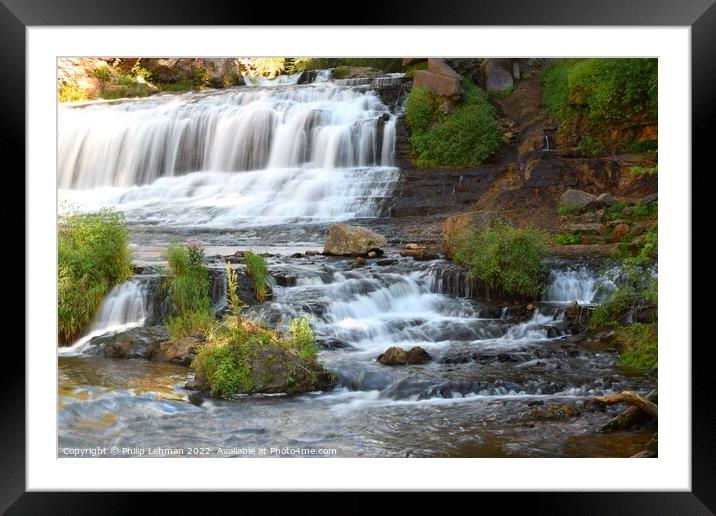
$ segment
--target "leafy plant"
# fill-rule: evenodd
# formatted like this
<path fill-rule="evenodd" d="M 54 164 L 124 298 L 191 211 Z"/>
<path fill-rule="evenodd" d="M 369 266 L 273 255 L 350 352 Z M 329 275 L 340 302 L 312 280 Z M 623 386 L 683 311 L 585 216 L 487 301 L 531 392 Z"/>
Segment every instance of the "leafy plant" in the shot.
<path fill-rule="evenodd" d="M 58 333 L 61 342 L 70 342 L 81 335 L 92 320 L 104 297 L 111 288 L 125 280 L 132 274 L 132 267 L 127 226 L 123 213 L 106 209 L 97 213 L 89 214 L 71 213 L 60 218 L 58 233 Z"/>
<path fill-rule="evenodd" d="M 595 157 L 601 155 L 604 149 L 602 144 L 597 138 L 587 135 L 580 139 L 578 146 L 578 150 L 583 153 L 589 156 Z"/>
<path fill-rule="evenodd" d="M 246 306 L 240 299 L 237 292 L 238 284 L 238 278 L 236 272 L 230 266 L 229 262 L 226 263 L 227 285 L 227 293 L 228 303 L 232 314 L 237 320 L 240 320 L 241 312 Z"/>
<path fill-rule="evenodd" d="M 470 276 L 482 282 L 489 288 L 498 290 L 507 295 L 534 297 L 541 293 L 546 272 L 544 261 L 546 254 L 548 238 L 545 233 L 531 229 L 517 228 L 505 222 L 498 221 L 480 230 L 468 228 L 457 234 L 455 247 L 454 260 L 468 269 Z"/>

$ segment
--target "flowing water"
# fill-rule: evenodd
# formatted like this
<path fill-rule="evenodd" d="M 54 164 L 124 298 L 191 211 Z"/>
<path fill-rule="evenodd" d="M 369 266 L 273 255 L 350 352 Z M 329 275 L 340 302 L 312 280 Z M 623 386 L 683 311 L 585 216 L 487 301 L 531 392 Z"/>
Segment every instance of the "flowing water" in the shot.
<path fill-rule="evenodd" d="M 291 278 L 293 286 L 274 286 L 274 299 L 250 310 L 266 324 L 280 324 L 297 315 L 309 318 L 321 347 L 320 361 L 335 372 L 340 383 L 334 390 L 298 396 L 241 396 L 231 400 L 197 400 L 182 386 L 193 377 L 188 369 L 166 363 L 100 358 L 82 353 L 91 337 L 145 324 L 149 319 L 152 277 L 137 276 L 112 290 L 105 300 L 89 334 L 59 356 L 59 452 L 74 447 L 119 446 L 121 456 L 137 455 L 136 449 L 167 448 L 227 448 L 226 455 L 235 456 L 252 449 L 277 449 L 269 455 L 293 454 L 297 450 L 326 450 L 334 456 L 628 456 L 638 451 L 650 434 L 597 434 L 593 431 L 611 416 L 584 403 L 591 394 L 644 388 L 646 378 L 615 369 L 615 351 L 598 345 L 580 347 L 571 342 L 563 308 L 568 303 L 594 304 L 603 299 L 602 281 L 592 268 L 571 264 L 554 265 L 543 303 L 527 317 L 517 317 L 473 298 L 468 281 L 446 270 L 453 266 L 441 260 L 419 262 L 388 253 L 390 261 L 369 260 L 367 266 L 353 269 L 351 260 L 293 253 L 320 248 L 330 221 L 355 221 L 367 227 L 380 219 L 400 173 L 393 165 L 396 117 L 366 85 L 330 83 L 325 79 L 309 85 L 263 82 L 226 91 L 158 96 L 147 99 L 62 108 L 60 115 L 60 198 L 85 211 L 109 205 L 125 211 L 130 222 L 132 249 L 139 263 L 161 263 L 161 251 L 171 239 L 197 238 L 205 245 L 211 268 L 221 269 L 224 257 L 243 247 L 271 252 L 270 273 Z M 391 346 L 424 348 L 433 358 L 428 364 L 399 367 L 380 366 L 375 357 Z M 581 418 L 541 419 L 533 414 L 554 404 L 569 404 L 582 412 Z M 225 281 L 219 272 L 213 287 L 214 308 L 219 312 L 224 306 Z"/>

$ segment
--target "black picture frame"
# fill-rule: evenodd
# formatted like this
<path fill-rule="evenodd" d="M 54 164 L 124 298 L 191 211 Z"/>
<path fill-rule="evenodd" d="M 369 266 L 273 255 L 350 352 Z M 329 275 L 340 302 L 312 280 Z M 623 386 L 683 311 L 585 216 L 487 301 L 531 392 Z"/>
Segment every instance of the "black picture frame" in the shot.
<path fill-rule="evenodd" d="M 713 87 L 716 82 L 716 6 L 713 0 L 599 0 L 454 0 L 449 4 L 438 5 L 430 0 L 392 0 L 388 2 L 363 2 L 349 20 L 351 25 L 428 25 L 691 26 L 692 114 L 692 160 L 694 171 L 699 163 L 706 164 L 708 128 L 715 105 Z M 336 3 L 317 1 L 307 4 L 282 4 L 280 8 L 269 2 L 161 0 L 112 2 L 105 0 L 0 0 L 0 91 L 2 139 L 5 155 L 24 169 L 25 157 L 25 30 L 27 26 L 130 25 L 273 25 L 278 8 L 282 18 L 292 24 L 333 25 L 346 18 L 322 19 L 317 13 L 336 13 Z M 511 507 L 516 500 L 531 511 L 553 514 L 713 514 L 716 509 L 716 449 L 714 442 L 713 407 L 709 396 L 712 362 L 706 358 L 712 342 L 695 340 L 692 349 L 692 490 L 688 492 L 530 493 L 509 493 Z M 6 342 L 4 353 L 13 366 L 3 368 L 0 419 L 0 510 L 12 514 L 125 514 L 142 507 L 141 493 L 52 493 L 26 492 L 25 415 L 25 351 L 18 343 Z M 176 493 L 162 494 L 164 510 L 186 506 L 185 497 Z M 404 510 L 422 503 L 422 495 L 403 500 Z M 348 505 L 370 511 L 372 502 L 357 501 Z M 262 494 L 266 500 L 276 500 L 275 494 Z M 493 498 L 500 495 L 484 493 L 483 497 Z M 695 259 L 692 270 L 700 270 Z M 303 505 L 299 497 L 292 504 Z"/>

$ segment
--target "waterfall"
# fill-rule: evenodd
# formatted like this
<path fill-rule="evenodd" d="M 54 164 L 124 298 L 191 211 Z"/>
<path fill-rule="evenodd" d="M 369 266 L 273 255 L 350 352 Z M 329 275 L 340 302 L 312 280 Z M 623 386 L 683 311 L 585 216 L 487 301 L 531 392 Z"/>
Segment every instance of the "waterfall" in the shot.
<path fill-rule="evenodd" d="M 69 354 L 81 352 L 83 346 L 90 341 L 93 337 L 112 332 L 118 332 L 143 325 L 147 316 L 147 290 L 146 285 L 136 279 L 132 278 L 114 287 L 107 295 L 101 304 L 95 317 L 89 332 L 71 346 L 59 349 L 60 353 Z"/>
<path fill-rule="evenodd" d="M 159 95 L 145 99 L 112 103 L 101 102 L 80 106 L 61 106 L 59 114 L 59 198 L 87 211 L 109 206 L 124 211 L 130 221 L 176 225 L 204 225 L 227 227 L 246 222 L 257 225 L 274 224 L 286 221 L 333 221 L 378 216 L 384 199 L 389 196 L 398 177 L 398 170 L 393 167 L 395 146 L 395 118 L 375 93 L 328 83 L 304 85 L 242 88 L 176 95 Z M 379 131 L 381 118 L 387 120 Z"/>

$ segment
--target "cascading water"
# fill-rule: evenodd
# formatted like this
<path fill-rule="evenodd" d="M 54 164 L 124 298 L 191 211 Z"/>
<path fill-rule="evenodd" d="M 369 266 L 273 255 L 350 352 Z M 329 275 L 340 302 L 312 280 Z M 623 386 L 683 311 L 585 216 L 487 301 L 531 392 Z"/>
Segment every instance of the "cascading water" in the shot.
<path fill-rule="evenodd" d="M 143 325 L 147 316 L 147 290 L 146 285 L 133 278 L 113 288 L 107 295 L 100 306 L 89 332 L 71 346 L 59 349 L 60 353 L 68 354 L 79 353 L 88 342 L 94 337 L 109 333 L 122 331 Z"/>
<path fill-rule="evenodd" d="M 555 304 L 599 302 L 599 282 L 586 270 L 555 267 L 544 301 L 528 318 L 517 319 L 473 298 L 478 294 L 471 280 L 443 261 L 419 262 L 399 257 L 353 269 L 352 260 L 295 252 L 291 238 L 304 239 L 302 222 L 313 223 L 323 232 L 331 221 L 365 217 L 364 226 L 381 213 L 399 175 L 394 163 L 397 113 L 391 113 L 373 91 L 329 82 L 328 71 L 318 73 L 313 85 L 259 84 L 243 88 L 60 108 L 59 197 L 87 210 L 113 206 L 128 214 L 133 251 L 158 258 L 172 238 L 199 238 L 215 251 L 206 253 L 212 268 L 212 306 L 218 314 L 226 307 L 225 259 L 237 249 L 218 251 L 223 246 L 270 247 L 269 270 L 292 280 L 273 287 L 273 299 L 244 313 L 273 326 L 295 317 L 308 317 L 321 349 L 318 359 L 338 376 L 339 387 L 329 392 L 292 397 L 252 396 L 235 400 L 212 400 L 195 407 L 183 386 L 194 377 L 189 369 L 164 362 L 110 359 L 81 348 L 88 343 L 98 349 L 104 341 L 93 337 L 159 321 L 146 313 L 161 291 L 137 276 L 112 290 L 103 303 L 89 334 L 71 347 L 59 350 L 59 443 L 61 448 L 134 445 L 170 447 L 295 446 L 336 449 L 341 456 L 392 456 L 579 455 L 564 442 L 571 435 L 584 436 L 584 424 L 565 420 L 530 431 L 524 415 L 547 400 L 565 400 L 640 386 L 636 378 L 615 373 L 613 354 L 575 349 Z M 432 356 L 427 364 L 391 367 L 378 364 L 377 356 L 393 345 L 408 350 L 419 345 Z M 306 231 L 311 249 L 320 248 L 324 238 Z M 611 454 L 598 445 L 594 454 Z M 582 416 L 604 419 L 602 412 Z M 402 79 L 388 76 L 385 85 Z"/>
<path fill-rule="evenodd" d="M 329 221 L 376 216 L 398 177 L 398 170 L 392 166 L 395 146 L 395 118 L 375 93 L 323 83 L 301 86 L 282 86 L 271 88 L 239 88 L 226 91 L 155 97 L 143 100 L 60 108 L 59 118 L 59 175 L 60 199 L 87 211 L 112 206 L 126 212 L 130 221 L 180 225 L 227 227 L 240 223 L 263 225 L 293 220 L 308 221 Z"/>

